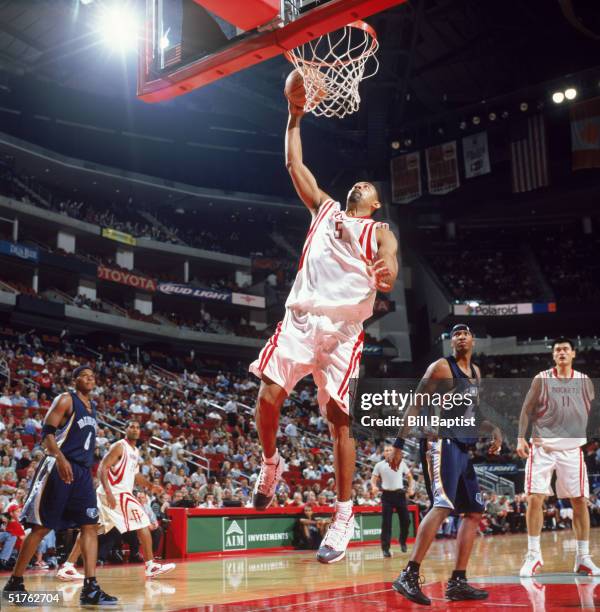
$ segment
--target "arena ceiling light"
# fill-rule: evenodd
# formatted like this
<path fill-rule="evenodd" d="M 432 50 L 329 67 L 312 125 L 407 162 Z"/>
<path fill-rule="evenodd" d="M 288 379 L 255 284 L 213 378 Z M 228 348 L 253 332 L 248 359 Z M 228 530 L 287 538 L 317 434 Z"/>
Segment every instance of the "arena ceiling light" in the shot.
<path fill-rule="evenodd" d="M 572 88 L 567 88 L 564 93 L 565 98 L 568 100 L 574 100 L 577 96 L 577 91 L 576 89 L 571 87 Z"/>
<path fill-rule="evenodd" d="M 557 104 L 561 104 L 564 101 L 565 97 L 564 93 L 560 91 L 557 91 L 552 94 L 552 98 L 553 102 Z"/>
<path fill-rule="evenodd" d="M 134 9 L 126 3 L 118 2 L 106 3 L 99 7 L 99 30 L 105 43 L 110 49 L 123 51 L 132 50 L 137 48 L 140 32 L 139 23 Z"/>

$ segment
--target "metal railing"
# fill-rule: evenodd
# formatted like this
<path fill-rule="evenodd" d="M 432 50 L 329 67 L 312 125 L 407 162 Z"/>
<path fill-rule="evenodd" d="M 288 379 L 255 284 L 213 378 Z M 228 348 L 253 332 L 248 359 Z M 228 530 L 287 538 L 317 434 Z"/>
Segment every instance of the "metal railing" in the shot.
<path fill-rule="evenodd" d="M 482 489 L 497 493 L 498 495 L 515 496 L 515 484 L 510 480 L 493 473 L 486 470 L 484 466 L 476 465 L 474 467 L 480 485 Z"/>

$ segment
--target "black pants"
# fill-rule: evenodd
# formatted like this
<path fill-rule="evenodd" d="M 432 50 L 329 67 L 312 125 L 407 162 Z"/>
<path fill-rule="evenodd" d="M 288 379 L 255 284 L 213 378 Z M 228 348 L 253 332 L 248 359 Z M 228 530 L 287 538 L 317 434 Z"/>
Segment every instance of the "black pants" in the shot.
<path fill-rule="evenodd" d="M 404 491 L 382 491 L 382 518 L 381 541 L 382 550 L 389 550 L 391 541 L 392 525 L 392 520 L 394 512 L 398 513 L 400 528 L 400 536 L 399 540 L 401 545 L 405 545 L 407 540 L 410 521 L 406 503 L 406 496 Z"/>

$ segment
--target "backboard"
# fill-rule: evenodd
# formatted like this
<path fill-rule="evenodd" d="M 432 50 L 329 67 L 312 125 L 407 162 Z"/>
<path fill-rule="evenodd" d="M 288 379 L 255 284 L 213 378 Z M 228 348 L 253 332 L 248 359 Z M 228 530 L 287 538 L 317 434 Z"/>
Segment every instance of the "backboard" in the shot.
<path fill-rule="evenodd" d="M 406 1 L 402 0 L 226 0 L 146 0 L 145 36 L 140 47 L 138 77 L 138 97 L 148 102 L 157 102 L 181 95 L 293 49 L 322 35 Z"/>

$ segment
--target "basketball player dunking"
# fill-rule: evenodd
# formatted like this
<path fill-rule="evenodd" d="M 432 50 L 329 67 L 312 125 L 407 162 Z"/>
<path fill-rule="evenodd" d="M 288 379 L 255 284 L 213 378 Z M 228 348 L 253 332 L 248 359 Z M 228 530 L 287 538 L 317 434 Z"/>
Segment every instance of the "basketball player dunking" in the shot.
<path fill-rule="evenodd" d="M 393 584 L 394 590 L 415 603 L 430 605 L 432 601 L 421 591 L 419 569 L 443 522 L 451 513 L 462 514 L 462 519 L 457 536 L 457 555 L 455 568 L 446 588 L 446 597 L 451 600 L 480 600 L 489 597 L 486 591 L 472 587 L 466 580 L 466 570 L 484 507 L 477 476 L 469 456 L 469 447 L 477 442 L 477 429 L 490 431 L 493 438 L 489 453 L 498 453 L 502 443 L 500 431 L 490 423 L 483 420 L 479 414 L 479 391 L 481 375 L 478 367 L 472 361 L 474 342 L 473 334 L 467 325 L 457 324 L 451 330 L 452 355 L 438 360 L 430 364 L 418 389 L 425 396 L 452 394 L 453 406 L 445 409 L 443 416 L 448 418 L 475 417 L 476 429 L 440 427 L 436 435 L 422 440 L 423 460 L 423 472 L 432 504 L 430 510 L 420 524 L 409 562 Z M 404 441 L 410 427 L 404 426 L 394 444 L 395 450 L 390 460 L 390 468 L 397 469 L 402 459 Z M 405 418 L 421 412 L 422 404 L 416 404 L 407 411 Z M 467 397 L 471 398 L 470 403 L 463 400 Z"/>
<path fill-rule="evenodd" d="M 84 585 L 80 595 L 80 604 L 85 605 L 116 605 L 118 600 L 102 591 L 96 579 L 98 508 L 91 470 L 94 460 L 96 429 L 96 407 L 89 397 L 95 386 L 94 372 L 90 367 L 80 366 L 74 370 L 72 376 L 75 386 L 75 393 L 63 393 L 56 398 L 47 413 L 42 431 L 43 445 L 46 455 L 35 473 L 21 516 L 21 521 L 32 529 L 23 543 L 12 575 L 4 588 L 4 592 L 24 592 L 23 573 L 42 539 L 51 530 L 57 531 L 77 527 L 81 529 L 81 543 L 85 572 Z"/>
<path fill-rule="evenodd" d="M 98 476 L 101 484 L 97 487 L 97 494 L 99 514 L 99 533 L 108 533 L 115 526 L 120 533 L 137 531 L 146 564 L 145 573 L 146 578 L 154 578 L 172 571 L 176 566 L 172 563 L 160 564 L 155 562 L 153 558 L 152 540 L 149 528 L 152 523 L 142 505 L 133 494 L 134 485 L 144 488 L 158 494 L 162 493 L 162 487 L 154 485 L 139 472 L 139 451 L 135 445 L 140 436 L 140 423 L 130 419 L 125 432 L 126 438 L 114 443 L 101 462 L 98 471 Z M 57 573 L 58 578 L 64 580 L 74 580 L 78 579 L 74 566 L 81 553 L 79 536 L 66 563 Z"/>
<path fill-rule="evenodd" d="M 551 484 L 552 475 L 556 471 L 556 493 L 559 498 L 569 498 L 573 509 L 573 527 L 577 538 L 574 572 L 600 577 L 600 568 L 593 563 L 589 550 L 590 520 L 587 505 L 589 486 L 586 466 L 581 448 L 587 442 L 586 435 L 588 415 L 594 395 L 593 383 L 588 376 L 573 369 L 572 365 L 576 355 L 572 341 L 566 338 L 559 338 L 553 342 L 552 353 L 555 367 L 539 373 L 533 380 L 521 412 L 517 451 L 520 457 L 526 458 L 525 485 L 528 500 L 526 517 L 528 533 L 528 552 L 519 574 L 523 577 L 532 577 L 543 564 L 540 543 L 543 521 L 543 502 L 546 495 L 552 495 Z M 531 445 L 524 439 L 530 420 L 532 424 Z"/>
<path fill-rule="evenodd" d="M 261 379 L 256 411 L 256 423 L 263 450 L 261 470 L 254 489 L 253 504 L 256 509 L 265 510 L 271 503 L 284 469 L 284 462 L 277 452 L 276 441 L 281 405 L 300 379 L 311 373 L 318 388 L 318 401 L 321 412 L 328 420 L 333 442 L 336 477 L 337 499 L 335 516 L 317 554 L 317 559 L 325 564 L 342 560 L 354 530 L 351 490 L 355 467 L 355 445 L 349 430 L 349 380 L 358 375 L 363 342 L 363 321 L 372 315 L 376 291 L 391 291 L 398 272 L 396 239 L 386 224 L 373 220 L 372 216 L 381 206 L 376 188 L 366 181 L 355 184 L 349 192 L 345 210 L 319 188 L 314 176 L 303 163 L 300 130 L 302 109 L 289 103 L 290 112 L 286 136 L 286 164 L 299 197 L 311 212 L 312 222 L 305 241 L 296 278 L 287 301 L 284 319 L 249 369 Z"/>

